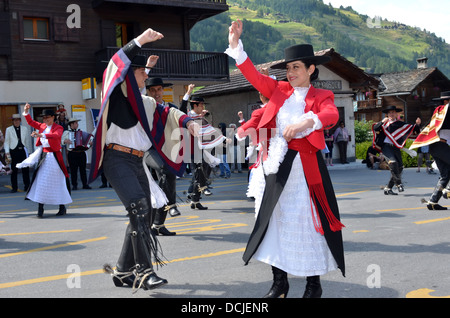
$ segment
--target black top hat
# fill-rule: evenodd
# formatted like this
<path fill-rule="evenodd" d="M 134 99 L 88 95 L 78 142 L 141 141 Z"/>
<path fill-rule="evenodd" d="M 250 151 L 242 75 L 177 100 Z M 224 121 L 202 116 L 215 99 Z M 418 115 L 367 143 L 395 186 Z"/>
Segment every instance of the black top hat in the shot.
<path fill-rule="evenodd" d="M 44 109 L 42 114 L 40 115 L 43 116 L 55 116 L 55 113 L 53 109 Z"/>
<path fill-rule="evenodd" d="M 299 44 L 301 45 L 296 45 L 289 47 L 285 49 L 285 61 L 283 62 L 272 65 L 271 68 L 276 69 L 282 69 L 286 68 L 286 64 L 293 61 L 302 60 L 307 60 L 311 62 L 311 64 L 319 65 L 330 61 L 332 59 L 328 56 L 315 56 L 314 51 L 312 45 L 308 44 Z"/>
<path fill-rule="evenodd" d="M 147 57 L 143 55 L 137 55 L 132 59 L 131 64 L 131 66 L 133 67 L 148 68 L 152 68 L 146 66 L 147 62 Z"/>
<path fill-rule="evenodd" d="M 166 87 L 174 85 L 171 83 L 164 83 L 162 78 L 156 77 L 154 78 L 148 78 L 146 81 L 146 87 L 148 88 L 152 86 L 159 86 Z"/>
<path fill-rule="evenodd" d="M 207 104 L 204 99 L 203 97 L 198 96 L 194 96 L 192 97 L 191 98 L 190 103 L 193 104 L 197 104 L 203 102 L 205 104 Z"/>
<path fill-rule="evenodd" d="M 438 98 L 434 98 L 433 100 L 437 101 L 446 100 L 450 100 L 450 91 L 443 91 L 445 92 L 441 92 L 441 96 Z"/>
<path fill-rule="evenodd" d="M 390 107 L 389 105 L 386 109 L 382 110 L 383 113 L 387 113 L 392 110 L 393 110 L 397 112 L 401 112 L 404 110 L 396 107 L 397 106 L 391 105 Z"/>

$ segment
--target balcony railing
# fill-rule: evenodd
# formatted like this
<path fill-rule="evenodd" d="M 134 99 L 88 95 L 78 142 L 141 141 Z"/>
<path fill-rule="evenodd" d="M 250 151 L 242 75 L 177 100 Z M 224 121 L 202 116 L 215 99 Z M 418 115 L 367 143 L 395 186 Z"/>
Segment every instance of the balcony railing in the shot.
<path fill-rule="evenodd" d="M 220 82 L 229 81 L 229 71 L 228 56 L 223 53 L 177 50 L 147 49 L 143 48 L 140 54 L 144 55 L 147 57 L 151 55 L 158 55 L 159 57 L 156 67 L 151 70 L 151 77 L 159 77 L 168 79 L 193 81 L 194 80 Z M 108 47 L 101 50 L 96 53 L 97 69 L 97 78 L 101 79 L 108 62 L 111 58 L 120 48 L 114 47 Z"/>
<path fill-rule="evenodd" d="M 368 109 L 372 109 L 377 108 L 382 106 L 381 104 L 381 100 L 375 99 L 371 99 L 367 100 L 357 101 L 357 104 L 358 110 Z"/>

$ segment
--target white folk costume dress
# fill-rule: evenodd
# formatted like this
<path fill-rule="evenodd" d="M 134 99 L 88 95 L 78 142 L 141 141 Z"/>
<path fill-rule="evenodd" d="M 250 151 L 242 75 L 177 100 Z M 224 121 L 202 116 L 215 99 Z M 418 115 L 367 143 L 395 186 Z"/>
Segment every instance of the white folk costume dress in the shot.
<path fill-rule="evenodd" d="M 38 139 L 36 144 L 37 150 L 18 166 L 20 168 L 30 166 L 38 163 L 38 166 L 34 174 L 31 185 L 26 196 L 31 201 L 43 204 L 64 205 L 73 203 L 68 188 L 68 174 L 62 159 L 61 146 L 61 139 L 63 131 L 63 127 L 55 123 L 49 127 L 36 121 L 32 120 L 30 114 L 24 114 L 28 124 L 35 129 L 39 129 L 39 133 L 45 135 Z"/>
<path fill-rule="evenodd" d="M 268 155 L 254 169 L 248 192 L 255 197 L 255 204 L 257 211 L 257 219 L 243 258 L 246 264 L 251 257 L 276 267 L 290 274 L 298 276 L 308 276 L 321 275 L 338 268 L 345 274 L 341 230 L 343 226 L 339 221 L 339 214 L 333 189 L 320 150 L 325 147 L 322 128 L 328 128 L 336 123 L 338 116 L 331 92 L 310 87 L 304 88 L 292 88 L 288 82 L 279 82 L 258 72 L 243 51 L 231 53 L 229 48 L 226 53 L 235 58 L 239 68 L 252 85 L 270 100 L 266 107 L 254 111 L 251 119 L 238 129 L 238 136 L 242 139 L 247 129 L 256 128 L 259 142 L 263 141 L 264 128 L 271 129 L 276 128 L 274 133 L 268 133 Z M 288 144 L 281 134 L 287 125 L 300 122 L 307 118 L 313 118 L 315 123 L 313 128 L 297 135 L 295 139 Z M 282 174 L 287 174 L 285 184 L 281 186 L 281 195 L 268 211 L 263 207 L 272 195 L 272 191 L 266 191 L 266 185 Z M 318 106 L 311 96 L 316 96 L 317 104 L 324 102 L 327 106 Z M 316 175 L 312 175 L 307 171 L 315 171 Z M 328 97 L 320 99 L 322 95 Z M 316 147 L 312 143 L 321 145 Z"/>

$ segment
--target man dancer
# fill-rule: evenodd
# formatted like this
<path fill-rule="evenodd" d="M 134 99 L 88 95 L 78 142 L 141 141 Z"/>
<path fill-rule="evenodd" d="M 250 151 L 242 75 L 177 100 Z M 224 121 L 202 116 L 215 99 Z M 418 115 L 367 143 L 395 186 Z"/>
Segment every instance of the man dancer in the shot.
<path fill-rule="evenodd" d="M 17 179 L 18 175 L 18 169 L 15 165 L 26 159 L 28 155 L 32 150 L 32 143 L 29 129 L 21 125 L 21 118 L 20 114 L 12 114 L 12 121 L 13 125 L 8 127 L 5 133 L 5 141 L 4 145 L 6 160 L 11 162 L 11 167 L 12 171 L 11 178 L 12 194 L 18 191 L 18 183 Z M 22 169 L 22 175 L 24 186 L 24 191 L 28 190 L 30 184 L 29 169 L 27 166 Z"/>
<path fill-rule="evenodd" d="M 146 61 L 145 56 L 139 55 L 141 45 L 163 39 L 162 34 L 149 28 L 122 48 L 112 57 L 104 74 L 102 97 L 102 104 L 94 140 L 90 178 L 91 183 L 97 177 L 101 168 L 128 212 L 129 222 L 120 256 L 115 271 L 110 265 L 105 265 L 105 271 L 113 274 L 113 282 L 117 287 L 125 284 L 144 289 L 153 289 L 166 284 L 168 280 L 158 277 L 153 268 L 153 258 L 157 264 L 163 264 L 162 257 L 157 238 L 151 233 L 149 225 L 153 223 L 151 209 L 161 207 L 168 202 L 163 192 L 152 179 L 143 159 L 144 154 L 153 144 L 159 154 L 171 170 L 178 175 L 182 175 L 185 165 L 180 155 L 181 145 L 180 140 L 181 132 L 179 128 L 188 128 L 191 134 L 198 128 L 188 116 L 176 109 L 158 105 L 153 98 L 141 95 L 140 90 L 145 88 L 145 81 L 148 77 L 144 68 L 154 66 L 154 61 L 150 58 Z M 173 137 L 178 130 L 178 138 Z"/>
<path fill-rule="evenodd" d="M 447 210 L 447 207 L 444 207 L 438 204 L 439 199 L 443 196 L 446 200 L 450 198 L 450 186 L 449 182 L 450 178 L 450 117 L 449 112 L 450 91 L 441 92 L 441 97 L 433 100 L 441 101 L 443 105 L 437 107 L 434 112 L 430 122 L 422 131 L 410 147 L 412 149 L 424 146 L 429 145 L 429 151 L 435 161 L 440 173 L 440 178 L 431 196 L 428 201 L 423 199 L 422 202 L 426 203 L 429 210 Z"/>
<path fill-rule="evenodd" d="M 181 215 L 181 214 L 176 205 L 176 175 L 170 171 L 161 159 L 154 147 L 152 147 L 148 152 L 145 158 L 146 164 L 154 170 L 157 176 L 159 185 L 164 192 L 168 200 L 167 204 L 163 207 L 156 210 L 155 218 L 151 227 L 155 234 L 169 236 L 176 235 L 176 232 L 172 232 L 167 229 L 164 224 L 168 213 L 173 217 Z M 171 103 L 167 103 L 163 100 L 164 88 L 172 86 L 172 83 L 164 83 L 163 78 L 150 78 L 146 80 L 147 95 L 155 99 L 157 103 L 165 106 L 177 108 L 177 106 Z M 183 99 L 181 107 L 185 109 L 187 106 L 187 99 Z M 193 87 L 189 86 L 190 90 L 189 95 L 192 91 Z"/>
<path fill-rule="evenodd" d="M 210 113 L 205 108 L 205 101 L 202 97 L 194 96 L 191 99 L 190 104 L 192 108 L 188 113 L 190 117 L 198 122 L 201 127 L 200 136 L 199 138 L 191 138 L 191 159 L 194 169 L 193 178 L 188 190 L 188 198 L 191 202 L 191 209 L 205 210 L 209 208 L 204 206 L 199 202 L 202 192 L 206 195 L 210 195 L 212 194 L 208 189 L 207 183 L 209 174 L 210 164 L 218 164 L 213 162 L 214 158 L 206 149 L 212 149 L 222 144 L 226 138 L 220 132 L 220 131 L 211 126 L 205 118 Z"/>
<path fill-rule="evenodd" d="M 385 157 L 391 172 L 391 177 L 384 190 L 384 195 L 396 195 L 398 194 L 392 191 L 392 187 L 396 185 L 399 192 L 403 192 L 404 188 L 401 177 L 401 174 L 403 170 L 403 163 L 401 155 L 401 150 L 404 146 L 408 138 L 413 131 L 419 133 L 420 129 L 419 127 L 421 122 L 420 118 L 417 118 L 415 125 L 408 124 L 402 121 L 398 120 L 398 113 L 404 111 L 394 106 L 389 106 L 381 112 L 387 114 L 387 117 L 372 126 L 373 134 L 373 147 Z"/>

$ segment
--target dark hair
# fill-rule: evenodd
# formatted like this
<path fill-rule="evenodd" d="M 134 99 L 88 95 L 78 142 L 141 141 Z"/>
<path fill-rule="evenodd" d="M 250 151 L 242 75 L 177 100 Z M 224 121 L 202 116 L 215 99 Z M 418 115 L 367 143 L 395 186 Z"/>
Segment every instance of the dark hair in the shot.
<path fill-rule="evenodd" d="M 313 65 L 315 66 L 315 70 L 314 71 L 310 76 L 310 82 L 312 82 L 318 79 L 319 73 L 319 69 L 318 69 L 316 64 L 311 60 L 310 60 L 304 59 L 306 60 L 301 60 L 304 64 L 307 70 L 311 65 Z"/>

